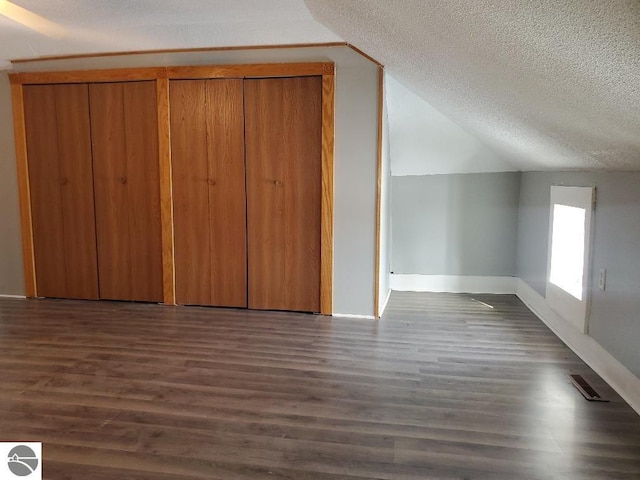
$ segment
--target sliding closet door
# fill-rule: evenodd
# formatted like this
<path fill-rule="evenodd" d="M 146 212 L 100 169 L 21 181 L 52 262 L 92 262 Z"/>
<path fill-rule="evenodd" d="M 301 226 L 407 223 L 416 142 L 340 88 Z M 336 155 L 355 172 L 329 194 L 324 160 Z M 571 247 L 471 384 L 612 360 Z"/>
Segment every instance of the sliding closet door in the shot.
<path fill-rule="evenodd" d="M 24 107 L 33 228 L 37 294 L 47 297 L 98 299 L 98 284 L 90 135 L 88 93 L 87 85 L 35 85 L 24 87 Z"/>
<path fill-rule="evenodd" d="M 119 300 L 162 301 L 161 231 L 159 201 L 158 137 L 155 81 L 90 84 L 91 127 L 93 151 L 100 298 Z"/>
<path fill-rule="evenodd" d="M 301 77 L 295 78 L 245 80 L 245 100 L 246 158 L 248 205 L 248 248 L 249 308 L 306 311 L 318 312 L 320 308 L 321 141 L 321 113 L 322 77 Z"/>
<path fill-rule="evenodd" d="M 175 247 L 176 298 L 178 304 L 190 304 L 247 307 L 246 246 L 246 214 L 244 148 L 243 81 L 238 79 L 218 79 L 214 80 L 183 80 L 170 82 L 171 129 L 174 215 Z"/>

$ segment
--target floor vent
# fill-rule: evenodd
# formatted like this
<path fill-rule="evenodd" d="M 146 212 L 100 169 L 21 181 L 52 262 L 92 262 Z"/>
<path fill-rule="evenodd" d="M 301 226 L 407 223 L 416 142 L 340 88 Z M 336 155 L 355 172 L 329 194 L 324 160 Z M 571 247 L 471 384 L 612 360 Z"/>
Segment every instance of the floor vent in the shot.
<path fill-rule="evenodd" d="M 572 383 L 585 398 L 586 400 L 591 401 L 608 402 L 608 400 L 602 398 L 581 375 L 571 374 L 569 377 Z"/>

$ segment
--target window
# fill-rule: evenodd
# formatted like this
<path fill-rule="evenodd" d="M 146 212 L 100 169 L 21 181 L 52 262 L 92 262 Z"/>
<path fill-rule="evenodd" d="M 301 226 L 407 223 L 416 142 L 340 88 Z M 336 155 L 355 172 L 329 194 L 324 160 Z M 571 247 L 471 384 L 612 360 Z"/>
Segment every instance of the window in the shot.
<path fill-rule="evenodd" d="M 582 284 L 584 269 L 585 209 L 559 204 L 553 204 L 553 221 L 552 225 L 551 250 L 550 282 L 559 287 L 579 300 L 583 298 Z"/>
<path fill-rule="evenodd" d="M 548 305 L 562 317 L 584 333 L 588 331 L 588 284 L 590 265 L 591 220 L 594 195 L 594 187 L 573 187 L 551 186 L 548 270 L 546 296 Z"/>

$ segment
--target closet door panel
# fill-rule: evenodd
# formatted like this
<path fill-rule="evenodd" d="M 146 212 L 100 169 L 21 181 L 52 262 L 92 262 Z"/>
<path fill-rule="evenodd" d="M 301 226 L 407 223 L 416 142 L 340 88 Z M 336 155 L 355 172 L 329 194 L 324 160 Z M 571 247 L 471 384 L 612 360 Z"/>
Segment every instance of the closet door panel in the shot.
<path fill-rule="evenodd" d="M 242 80 L 232 79 L 171 81 L 170 87 L 176 265 L 176 293 L 177 303 L 241 307 L 246 307 L 246 218 L 244 152 L 243 86 Z"/>
<path fill-rule="evenodd" d="M 24 87 L 24 102 L 33 228 L 37 292 L 39 296 L 69 298 L 96 299 L 98 295 L 95 228 L 93 204 L 93 189 L 89 127 L 88 91 L 86 85 L 41 85 Z"/>
<path fill-rule="evenodd" d="M 249 308 L 309 311 L 319 312 L 320 288 L 321 115 L 321 77 L 295 78 L 245 80 L 245 111 L 248 212 L 248 244 Z"/>
<path fill-rule="evenodd" d="M 157 143 L 157 113 L 155 109 L 155 82 L 122 82 L 116 83 L 94 84 L 90 85 L 91 125 L 93 150 L 100 298 L 116 300 L 162 301 L 161 251 L 159 247 L 161 235 L 159 209 L 159 185 Z"/>
<path fill-rule="evenodd" d="M 124 116 L 127 152 L 127 187 L 129 206 L 129 243 L 131 263 L 131 290 L 133 299 L 149 301 L 162 301 L 162 259 L 160 205 L 160 194 L 156 87 L 155 82 L 133 82 L 123 84 L 124 102 Z"/>
<path fill-rule="evenodd" d="M 66 297 L 66 275 L 62 203 L 61 196 L 57 136 L 55 90 L 55 86 L 24 86 L 24 107 L 32 217 L 37 295 L 48 297 Z"/>
<path fill-rule="evenodd" d="M 98 299 L 98 283 L 94 201 L 92 158 L 90 136 L 88 85 L 57 85 L 56 89 L 59 161 L 60 161 L 61 190 L 66 268 L 66 279 L 67 297 Z"/>
<path fill-rule="evenodd" d="M 239 79 L 207 80 L 207 116 L 209 208 L 209 222 L 211 257 L 211 269 L 213 277 L 212 305 L 247 307 L 246 217 L 245 169 L 244 156 L 244 116 L 243 81 Z"/>
<path fill-rule="evenodd" d="M 124 126 L 123 90 L 121 84 L 91 84 L 90 89 L 91 129 L 92 136 L 97 241 L 100 293 L 101 299 L 120 300 L 131 299 L 131 288 L 130 269 L 131 259 L 129 247 L 128 198 L 126 185 L 127 179 L 126 144 Z"/>
<path fill-rule="evenodd" d="M 209 210 L 207 146 L 206 97 L 206 81 L 170 81 L 170 108 L 174 217 L 176 294 L 177 304 L 211 305 L 211 284 L 212 280 L 209 229 Z"/>

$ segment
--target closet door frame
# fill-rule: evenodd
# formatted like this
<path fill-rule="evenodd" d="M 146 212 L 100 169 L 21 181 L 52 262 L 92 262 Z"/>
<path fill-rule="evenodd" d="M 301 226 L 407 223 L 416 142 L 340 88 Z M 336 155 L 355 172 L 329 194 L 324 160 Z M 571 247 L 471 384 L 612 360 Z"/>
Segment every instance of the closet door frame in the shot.
<path fill-rule="evenodd" d="M 333 312 L 333 237 L 335 98 L 334 64 L 326 62 L 305 63 L 278 63 L 181 67 L 160 67 L 71 71 L 25 72 L 9 74 L 11 86 L 22 236 L 23 258 L 25 274 L 25 296 L 37 298 L 38 292 L 35 271 L 33 233 L 24 111 L 23 84 L 38 84 L 114 82 L 150 80 L 156 80 L 160 187 L 160 197 L 163 300 L 166 305 L 176 305 L 171 155 L 169 85 L 170 79 L 258 78 L 301 76 L 322 76 L 322 105 L 321 246 L 320 313 L 330 316 Z"/>

